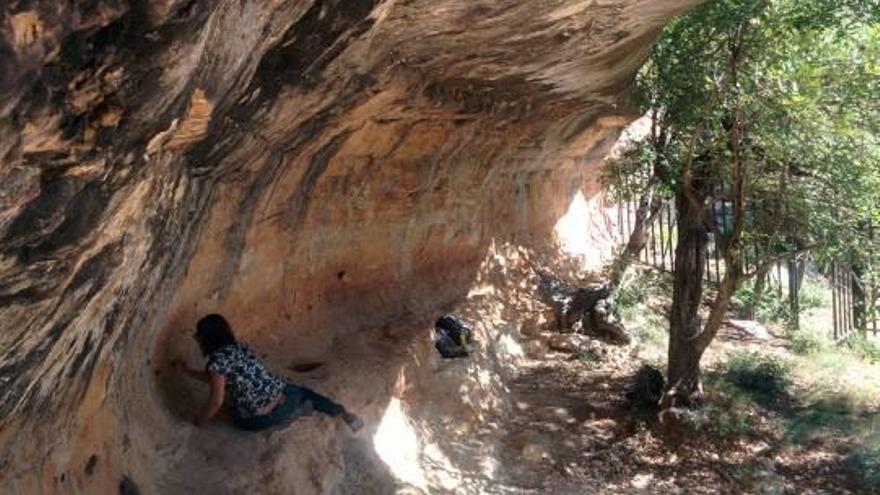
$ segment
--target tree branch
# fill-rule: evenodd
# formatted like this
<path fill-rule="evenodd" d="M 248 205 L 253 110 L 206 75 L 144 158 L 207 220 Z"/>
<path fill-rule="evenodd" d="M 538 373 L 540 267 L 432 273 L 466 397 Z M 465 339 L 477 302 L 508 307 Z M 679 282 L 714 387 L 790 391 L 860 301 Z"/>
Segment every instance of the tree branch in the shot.
<path fill-rule="evenodd" d="M 733 91 L 734 102 L 731 127 L 728 136 L 732 157 L 731 161 L 733 181 L 732 193 L 733 205 L 733 227 L 730 236 L 725 240 L 723 236 L 718 235 L 717 240 L 721 243 L 727 270 L 717 292 L 704 328 L 694 338 L 699 349 L 705 349 L 710 344 L 717 334 L 730 306 L 730 302 L 742 276 L 742 260 L 739 245 L 744 226 L 745 198 L 745 174 L 741 148 L 742 136 L 742 126 L 740 104 L 738 90 L 738 69 L 744 26 L 741 26 L 731 42 L 729 64 L 730 86 Z M 710 224 L 716 231 L 713 202 L 713 213 Z"/>
<path fill-rule="evenodd" d="M 757 266 L 755 270 L 744 272 L 743 277 L 750 278 L 756 275 L 762 271 L 768 269 L 777 263 L 793 257 L 798 257 L 811 251 L 819 246 L 819 244 L 814 243 L 805 246 L 794 251 L 783 254 L 772 258 Z"/>

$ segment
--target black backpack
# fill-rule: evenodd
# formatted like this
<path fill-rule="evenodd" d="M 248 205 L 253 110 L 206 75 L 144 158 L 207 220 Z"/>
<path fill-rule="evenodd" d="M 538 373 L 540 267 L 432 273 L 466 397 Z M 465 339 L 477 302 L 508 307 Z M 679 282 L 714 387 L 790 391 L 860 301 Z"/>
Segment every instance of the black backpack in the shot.
<path fill-rule="evenodd" d="M 438 334 L 443 333 L 453 340 L 452 341 L 461 346 L 465 346 L 472 341 L 472 332 L 471 328 L 455 315 L 447 314 L 437 320 L 435 327 Z"/>
<path fill-rule="evenodd" d="M 456 358 L 468 356 L 467 344 L 472 341 L 472 329 L 457 317 L 451 314 L 447 314 L 438 319 L 435 325 L 435 347 L 440 354 L 445 358 Z"/>

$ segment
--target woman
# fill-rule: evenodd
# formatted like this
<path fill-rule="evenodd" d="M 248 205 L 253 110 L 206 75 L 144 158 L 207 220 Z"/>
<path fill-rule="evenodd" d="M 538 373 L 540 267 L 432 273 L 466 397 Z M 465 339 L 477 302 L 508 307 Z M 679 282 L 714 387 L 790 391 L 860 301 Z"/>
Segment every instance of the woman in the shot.
<path fill-rule="evenodd" d="M 229 324 L 221 315 L 211 314 L 198 321 L 195 337 L 203 353 L 207 358 L 206 372 L 190 369 L 178 359 L 173 364 L 174 368 L 211 385 L 210 398 L 202 413 L 193 421 L 198 426 L 210 420 L 221 409 L 227 391 L 233 402 L 233 417 L 236 427 L 247 430 L 259 430 L 288 423 L 297 417 L 309 414 L 313 409 L 333 417 L 340 417 L 352 431 L 357 431 L 364 425 L 360 419 L 332 400 L 309 389 L 285 381 L 268 371 L 245 344 L 237 342 Z"/>

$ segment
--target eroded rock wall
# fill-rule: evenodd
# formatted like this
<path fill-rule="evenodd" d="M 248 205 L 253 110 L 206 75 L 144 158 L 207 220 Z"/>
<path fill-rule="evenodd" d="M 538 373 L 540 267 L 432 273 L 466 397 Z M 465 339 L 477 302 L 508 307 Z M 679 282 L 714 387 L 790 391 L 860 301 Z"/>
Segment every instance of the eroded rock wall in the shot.
<path fill-rule="evenodd" d="M 161 372 L 169 357 L 192 356 L 192 344 L 180 336 L 206 311 L 228 314 L 241 336 L 285 362 L 331 361 L 339 345 L 361 329 L 399 319 L 427 315 L 465 294 L 492 243 L 545 241 L 575 196 L 598 199 L 598 164 L 630 115 L 626 109 L 626 88 L 663 23 L 698 0 L 531 1 L 393 0 L 312 1 L 88 0 L 73 2 L 18 0 L 3 5 L 0 33 L 0 363 L 0 487 L 23 493 L 115 490 L 139 478 L 142 491 L 160 490 L 162 485 L 146 483 L 170 469 L 155 458 L 162 436 L 184 426 L 162 397 Z M 333 386 L 342 396 L 349 385 L 344 375 Z M 376 390 L 388 388 L 377 376 Z"/>

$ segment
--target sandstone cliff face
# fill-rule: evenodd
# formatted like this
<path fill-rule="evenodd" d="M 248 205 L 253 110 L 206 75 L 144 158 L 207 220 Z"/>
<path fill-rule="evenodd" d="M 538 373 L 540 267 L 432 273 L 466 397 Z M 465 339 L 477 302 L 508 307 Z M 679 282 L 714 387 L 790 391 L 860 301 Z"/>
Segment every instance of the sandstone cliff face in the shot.
<path fill-rule="evenodd" d="M 555 0 L 551 1 L 377 0 L 258 1 L 254 0 L 84 0 L 77 2 L 12 0 L 0 10 L 0 424 L 0 491 L 25 493 L 183 490 L 157 481 L 190 460 L 173 453 L 163 441 L 185 426 L 162 369 L 171 357 L 196 357 L 185 333 L 204 312 L 223 311 L 244 338 L 282 364 L 335 360 L 346 342 L 362 339 L 361 330 L 399 319 L 427 316 L 466 294 L 490 245 L 546 240 L 576 194 L 596 200 L 598 165 L 628 120 L 625 89 L 664 22 L 699 0 Z M 407 366 L 405 355 L 394 361 L 378 355 L 377 374 L 365 384 L 352 361 L 338 360 L 331 391 L 359 407 L 381 409 L 396 370 Z M 223 442 L 193 435 L 183 443 Z"/>

